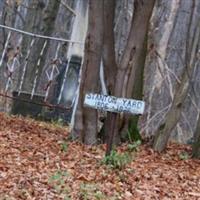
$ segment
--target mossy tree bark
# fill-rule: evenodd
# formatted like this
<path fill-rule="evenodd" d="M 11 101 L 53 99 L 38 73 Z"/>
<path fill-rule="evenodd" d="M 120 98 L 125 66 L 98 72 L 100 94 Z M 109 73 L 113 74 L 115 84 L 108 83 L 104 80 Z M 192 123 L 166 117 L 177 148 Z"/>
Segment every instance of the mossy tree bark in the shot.
<path fill-rule="evenodd" d="M 140 49 L 140 54 L 138 55 L 138 59 L 135 60 L 135 65 L 134 63 L 135 68 L 131 72 L 128 79 L 127 83 L 126 92 L 126 97 L 141 100 L 143 97 L 143 76 L 146 56 L 147 46 L 148 28 L 148 24 L 144 25 L 145 28 L 142 30 L 146 31 L 145 40 L 144 40 L 142 49 Z M 123 121 L 120 133 L 122 139 L 126 139 L 128 135 L 128 138 L 132 141 L 141 140 L 141 135 L 140 135 L 138 126 L 139 116 L 137 115 L 132 116 L 128 115 L 125 115 Z"/>
<path fill-rule="evenodd" d="M 193 157 L 196 158 L 200 159 L 200 116 L 199 116 L 196 129 L 195 133 L 194 137 L 195 135 L 195 140 L 193 146 L 193 151 L 192 154 L 193 152 Z"/>

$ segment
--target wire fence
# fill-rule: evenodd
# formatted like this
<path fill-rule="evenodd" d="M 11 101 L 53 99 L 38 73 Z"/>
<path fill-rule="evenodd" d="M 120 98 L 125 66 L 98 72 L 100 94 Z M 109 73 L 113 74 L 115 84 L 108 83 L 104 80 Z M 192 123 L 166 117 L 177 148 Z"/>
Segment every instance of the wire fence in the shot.
<path fill-rule="evenodd" d="M 73 113 L 74 104 L 78 95 L 78 91 L 80 80 L 80 74 L 82 62 L 82 58 L 71 53 L 67 53 L 67 56 L 61 56 L 61 52 L 66 43 L 70 43 L 69 48 L 72 48 L 74 44 L 83 48 L 85 42 L 68 40 L 63 38 L 51 37 L 32 33 L 0 24 L 0 28 L 7 30 L 7 35 L 0 59 L 0 98 L 1 96 L 0 104 L 1 110 L 7 111 L 9 110 L 15 114 L 33 115 L 29 111 L 30 105 L 34 105 L 44 109 L 45 108 L 56 111 L 58 114 L 58 110 L 63 113 L 68 112 Z M 23 44 L 23 40 L 26 36 L 30 41 L 24 55 L 23 55 L 21 51 Z M 33 60 L 35 51 L 38 55 L 37 60 Z M 27 109 L 24 113 L 20 111 L 26 109 L 24 104 L 28 104 Z M 49 41 L 54 42 L 53 47 L 49 45 Z M 18 42 L 14 41 L 18 37 Z M 29 69 L 33 66 L 34 64 L 34 69 Z M 42 111 L 36 114 L 41 114 Z M 40 47 L 38 50 L 38 43 Z"/>

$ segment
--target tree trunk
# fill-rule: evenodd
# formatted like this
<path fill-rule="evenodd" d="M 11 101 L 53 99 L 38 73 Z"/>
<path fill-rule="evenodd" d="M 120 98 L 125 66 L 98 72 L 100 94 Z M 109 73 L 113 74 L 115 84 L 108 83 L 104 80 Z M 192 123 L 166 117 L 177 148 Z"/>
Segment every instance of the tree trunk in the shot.
<path fill-rule="evenodd" d="M 4 25 L 8 25 L 6 23 L 7 14 L 8 15 L 6 7 L 6 3 L 5 0 L 3 0 L 2 2 L 1 0 L 0 7 L 0 14 L 1 18 L 0 19 L 0 23 Z M 2 53 L 6 40 L 6 34 L 5 30 L 1 28 L 0 31 L 0 35 L 1 39 L 0 44 L 0 50 Z"/>
<path fill-rule="evenodd" d="M 195 136 L 195 140 L 193 146 L 192 153 L 194 158 L 196 158 L 200 159 L 200 116 L 199 116 L 196 129 L 194 136 Z"/>
<path fill-rule="evenodd" d="M 135 36 L 134 40 L 135 44 L 136 45 L 138 50 L 135 54 L 134 61 L 131 68 L 127 71 L 126 76 L 126 81 L 124 89 L 125 90 L 125 94 L 127 98 L 132 98 L 137 99 L 139 100 L 143 98 L 143 76 L 145 63 L 147 47 L 147 41 L 148 37 L 149 25 L 150 18 L 152 14 L 154 5 L 153 1 L 149 6 L 147 6 L 145 11 L 143 15 L 144 20 L 145 19 L 143 23 L 141 25 L 139 20 L 135 19 L 137 24 L 135 24 L 136 29 L 135 32 Z M 125 115 L 124 118 L 120 133 L 122 138 L 126 137 L 127 135 L 127 130 L 131 136 L 132 140 L 134 140 L 141 139 L 139 133 L 137 126 L 139 118 L 139 116 L 135 115 L 136 116 Z M 137 18 L 141 18 L 140 14 L 139 12 Z"/>
<path fill-rule="evenodd" d="M 78 138 L 86 144 L 92 144 L 92 145 L 97 143 L 97 111 L 94 109 L 83 107 L 84 98 L 86 93 L 93 92 L 98 92 L 100 64 L 101 60 L 103 39 L 103 1 L 95 0 L 90 0 L 89 5 L 89 16 L 88 31 L 85 46 L 85 54 L 82 72 L 82 76 L 80 88 L 79 100 L 75 117 L 75 123 L 74 127 L 72 131 L 72 135 L 74 139 Z"/>
<path fill-rule="evenodd" d="M 107 88 L 108 94 L 113 94 L 114 90 L 115 80 L 117 67 L 115 59 L 115 49 L 114 30 L 114 24 L 115 4 L 115 0 L 104 0 L 104 30 L 103 56 L 103 61 L 105 77 L 106 86 Z"/>
<path fill-rule="evenodd" d="M 115 17 L 114 34 L 115 32 L 115 45 L 116 63 L 119 64 L 121 60 L 121 59 L 125 49 L 128 36 L 130 32 L 131 25 L 133 12 L 134 12 L 134 0 L 116 0 Z"/>
<path fill-rule="evenodd" d="M 134 4 L 134 15 L 133 15 L 131 28 L 126 47 L 120 64 L 117 70 L 116 80 L 114 94 L 118 97 L 122 97 L 123 93 L 123 88 L 125 78 L 126 80 L 126 75 L 130 73 L 131 73 L 133 78 L 134 78 L 136 68 L 139 61 L 138 59 L 142 53 L 145 39 L 146 31 L 145 31 L 148 27 L 149 18 L 150 18 L 154 4 L 154 0 L 146 0 L 142 1 L 135 1 Z M 118 135 L 119 131 L 120 117 L 119 113 L 118 115 L 113 113 L 109 120 L 110 120 L 110 124 L 109 128 L 110 132 L 109 135 L 110 139 L 108 141 L 107 146 L 107 150 L 106 154 L 108 155 L 109 154 L 112 147 L 113 142 L 114 134 Z M 131 79 L 132 83 L 135 81 Z"/>
<path fill-rule="evenodd" d="M 108 94 L 110 95 L 114 95 L 114 89 L 117 67 L 115 55 L 115 49 L 114 30 L 114 22 L 115 8 L 115 4 L 116 4 L 115 0 L 109 0 L 111 1 L 104 0 L 104 35 L 103 54 L 103 62 L 105 78 L 106 85 Z M 104 125 L 103 124 L 104 129 L 103 134 L 106 137 L 103 137 L 104 142 L 109 140 L 109 134 L 112 131 L 108 128 L 110 128 L 110 121 L 112 114 L 113 113 L 107 112 L 107 118 Z"/>
<path fill-rule="evenodd" d="M 168 112 L 165 117 L 163 122 L 159 127 L 156 133 L 155 132 L 155 137 L 153 145 L 154 150 L 161 152 L 166 148 L 170 135 L 180 118 L 183 107 L 184 100 L 185 100 L 188 93 L 191 78 L 196 64 L 196 60 L 198 52 L 198 47 L 200 39 L 200 26 L 199 22 L 200 18 L 196 22 L 196 19 L 194 20 L 197 11 L 195 5 L 195 1 L 193 1 L 193 10 L 191 13 L 190 22 L 188 30 L 188 37 L 187 45 L 186 49 L 187 49 L 185 57 L 185 67 L 184 71 L 182 75 L 181 81 L 177 86 L 175 94 L 173 99 L 172 104 Z M 197 22 L 197 27 L 194 32 L 191 28 L 193 24 L 193 23 Z"/>
<path fill-rule="evenodd" d="M 165 149 L 171 133 L 174 128 L 179 120 L 180 118 L 183 105 L 183 103 L 187 95 L 189 87 L 189 78 L 187 72 L 187 70 L 185 70 L 183 74 L 183 77 L 180 84 L 177 87 L 177 88 L 171 107 L 167 114 L 166 114 L 164 122 L 160 125 L 156 133 L 155 132 L 155 137 L 153 147 L 155 151 L 161 152 Z"/>

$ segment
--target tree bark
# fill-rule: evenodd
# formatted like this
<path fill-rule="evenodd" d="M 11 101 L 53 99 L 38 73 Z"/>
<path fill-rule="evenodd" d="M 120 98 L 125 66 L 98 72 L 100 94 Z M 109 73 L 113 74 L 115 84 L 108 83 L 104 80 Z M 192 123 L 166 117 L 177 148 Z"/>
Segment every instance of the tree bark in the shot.
<path fill-rule="evenodd" d="M 115 37 L 115 45 L 116 63 L 119 64 L 120 62 L 125 49 L 128 36 L 130 32 L 131 25 L 133 12 L 134 12 L 134 0 L 126 0 L 120 1 L 122 0 L 116 0 L 115 17 L 115 23 L 114 27 Z"/>
<path fill-rule="evenodd" d="M 99 87 L 99 76 L 101 57 L 102 53 L 103 41 L 103 1 L 95 0 L 90 0 L 89 5 L 89 19 L 87 36 L 85 46 L 85 54 L 82 72 L 82 76 L 80 88 L 79 100 L 75 117 L 75 123 L 74 127 L 72 131 L 72 136 L 74 139 L 79 138 L 83 143 L 93 145 L 97 143 L 97 111 L 94 109 L 83 107 L 84 98 L 86 93 L 93 92 L 97 92 Z"/>
<path fill-rule="evenodd" d="M 105 77 L 106 86 L 107 88 L 108 94 L 113 94 L 114 90 L 115 81 L 117 66 L 115 58 L 115 49 L 114 30 L 114 23 L 115 5 L 115 1 L 117 0 L 104 0 L 104 30 L 103 56 L 103 61 Z"/>
<path fill-rule="evenodd" d="M 176 91 L 170 108 L 164 119 L 163 123 L 159 126 L 158 130 L 156 131 L 153 146 L 154 150 L 161 152 L 165 149 L 171 133 L 173 129 L 176 125 L 180 118 L 183 107 L 184 100 L 185 100 L 188 93 L 190 82 L 196 63 L 196 59 L 198 54 L 198 50 L 200 38 L 200 26 L 199 22 L 200 18 L 197 21 L 197 27 L 194 32 L 193 30 L 192 32 L 191 28 L 195 20 L 194 19 L 197 11 L 195 6 L 196 2 L 197 1 L 193 1 L 193 10 L 191 13 L 190 22 L 188 30 L 188 37 L 187 45 L 186 49 L 187 49 L 185 57 L 185 67 L 184 71 L 182 75 L 180 84 L 177 85 Z"/>

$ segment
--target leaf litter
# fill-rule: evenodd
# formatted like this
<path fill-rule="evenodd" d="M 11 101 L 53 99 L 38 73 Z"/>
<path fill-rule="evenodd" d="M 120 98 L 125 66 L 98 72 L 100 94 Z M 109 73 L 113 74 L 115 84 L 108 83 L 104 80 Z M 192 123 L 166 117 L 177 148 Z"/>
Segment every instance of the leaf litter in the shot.
<path fill-rule="evenodd" d="M 200 161 L 186 157 L 188 159 L 179 159 L 182 152 L 190 154 L 191 150 L 189 146 L 174 144 L 170 144 L 164 154 L 158 154 L 146 145 L 140 146 L 138 151 L 131 155 L 135 158 L 122 169 L 114 169 L 101 163 L 104 157 L 105 149 L 105 145 L 91 146 L 86 146 L 76 142 L 70 142 L 66 140 L 68 133 L 67 127 L 62 127 L 54 126 L 48 123 L 34 121 L 33 119 L 6 115 L 0 112 L 0 200 L 16 200 L 20 199 L 29 200 L 98 200 L 129 200 L 136 199 L 141 200 L 160 199 L 169 200 L 173 199 L 196 200 L 200 199 Z M 128 145 L 125 144 L 118 148 L 118 152 L 124 152 L 128 151 Z"/>

